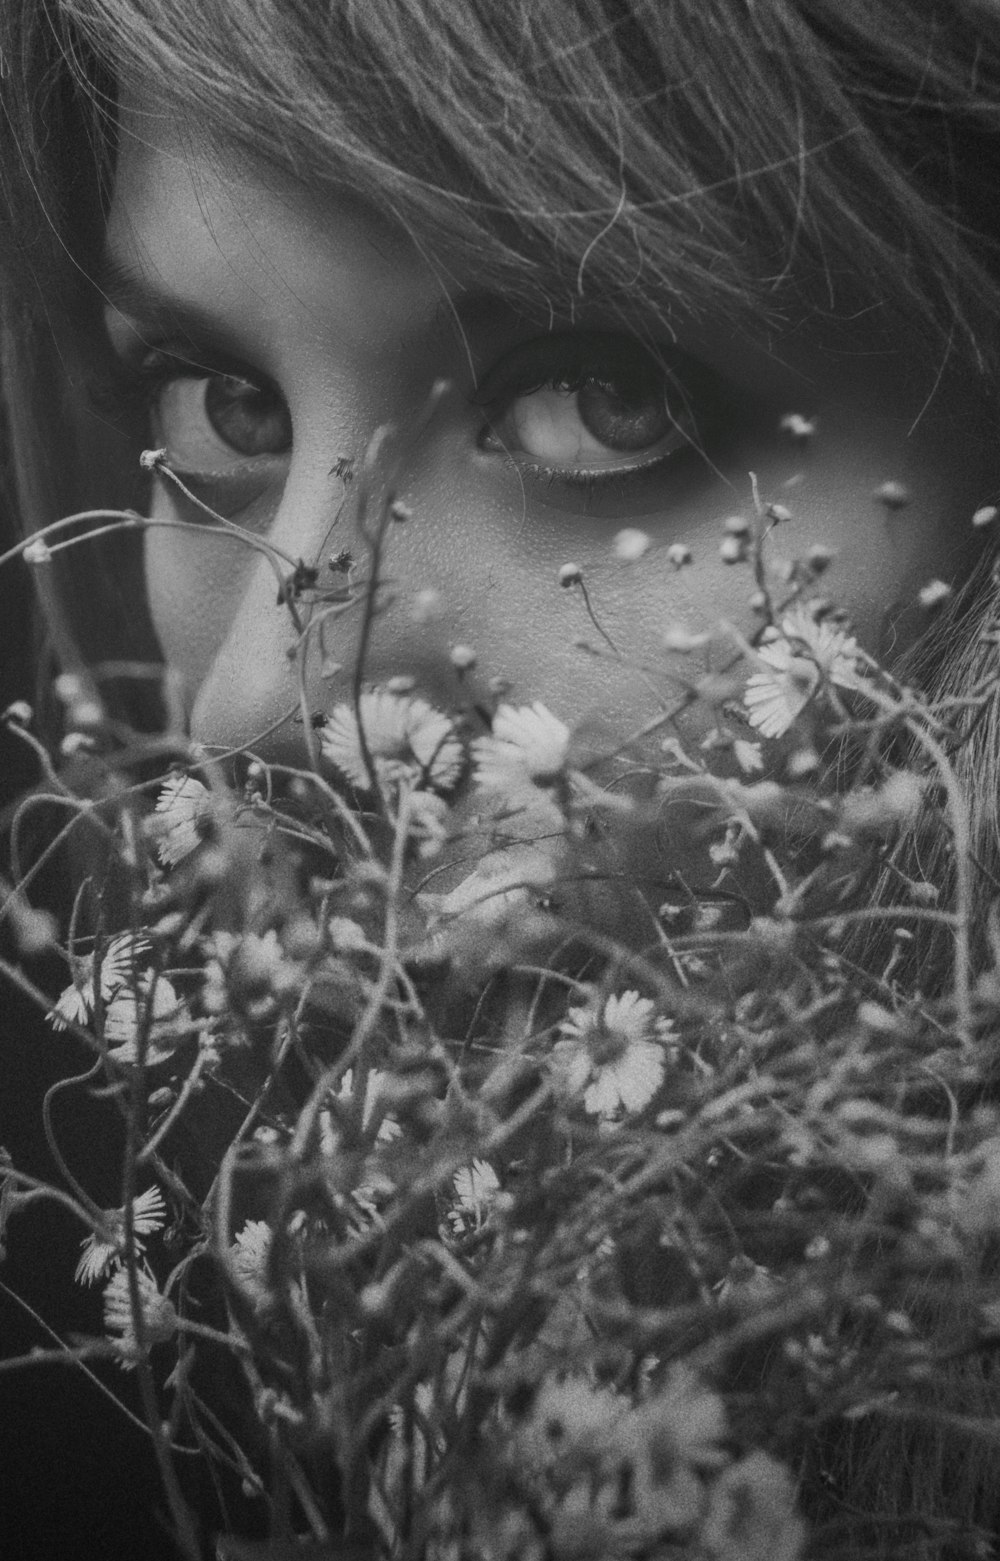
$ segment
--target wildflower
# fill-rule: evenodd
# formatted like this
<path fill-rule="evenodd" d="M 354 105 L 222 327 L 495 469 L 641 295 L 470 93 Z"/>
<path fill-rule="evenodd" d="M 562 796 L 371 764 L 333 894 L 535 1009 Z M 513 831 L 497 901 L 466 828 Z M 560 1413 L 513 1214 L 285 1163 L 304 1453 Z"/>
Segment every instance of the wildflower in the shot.
<path fill-rule="evenodd" d="M 824 679 L 842 688 L 855 689 L 863 685 L 856 669 L 857 641 L 825 620 L 818 621 L 802 607 L 791 611 L 782 621 L 781 631 L 766 632 L 757 656 L 767 664 L 767 670 L 753 674 L 748 681 L 743 695 L 750 724 L 768 738 L 777 738 L 784 734 L 802 712 Z"/>
<path fill-rule="evenodd" d="M 562 565 L 559 570 L 558 577 L 560 586 L 567 589 L 582 582 L 583 575 L 582 570 L 578 564 L 571 562 Z"/>
<path fill-rule="evenodd" d="M 229 1249 L 229 1258 L 234 1273 L 242 1288 L 246 1290 L 257 1307 L 269 1300 L 268 1266 L 273 1238 L 273 1232 L 267 1222 L 260 1220 L 247 1220 Z"/>
<path fill-rule="evenodd" d="M 723 531 L 728 536 L 744 539 L 750 535 L 752 529 L 750 521 L 742 515 L 730 515 L 723 523 Z"/>
<path fill-rule="evenodd" d="M 727 536 L 719 546 L 719 555 L 722 562 L 728 565 L 733 565 L 744 561 L 746 557 L 746 548 L 744 539 L 736 536 Z"/>
<path fill-rule="evenodd" d="M 51 562 L 52 554 L 48 545 L 42 538 L 38 537 L 28 542 L 24 548 L 22 555 L 25 563 L 34 566 L 44 565 Z"/>
<path fill-rule="evenodd" d="M 23 727 L 30 726 L 33 719 L 33 709 L 27 701 L 17 700 L 12 703 L 3 711 L 2 720 L 6 723 Z"/>
<path fill-rule="evenodd" d="M 518 707 L 505 704 L 499 706 L 494 717 L 491 735 L 474 740 L 475 782 L 481 789 L 503 793 L 515 793 L 528 785 L 544 785 L 552 783 L 563 770 L 567 759 L 570 737 L 570 729 L 540 702 L 536 701 L 531 705 Z"/>
<path fill-rule="evenodd" d="M 378 1111 L 380 1095 L 384 1094 L 384 1086 L 389 1076 L 382 1070 L 373 1068 L 368 1071 L 365 1086 L 361 1125 L 363 1133 L 368 1131 Z M 326 1154 L 336 1153 L 338 1145 L 334 1125 L 333 1115 L 327 1108 L 319 1112 L 320 1143 L 322 1152 Z M 354 1069 L 349 1067 L 344 1074 L 337 1088 L 329 1092 L 342 1108 L 348 1108 L 354 1101 Z M 401 1135 L 402 1129 L 398 1121 L 391 1115 L 379 1113 L 380 1117 L 375 1140 L 382 1143 L 392 1142 Z"/>
<path fill-rule="evenodd" d="M 692 553 L 690 547 L 683 543 L 673 543 L 666 548 L 666 558 L 676 571 L 692 563 Z"/>
<path fill-rule="evenodd" d="M 151 951 L 151 946 L 144 934 L 124 933 L 113 938 L 104 948 L 100 961 L 101 995 L 105 1003 L 122 987 L 139 979 L 138 966 Z M 63 991 L 47 1018 L 55 1029 L 63 1029 L 70 1023 L 86 1025 L 95 1007 L 94 978 L 95 955 L 73 958 L 74 982 Z"/>
<path fill-rule="evenodd" d="M 811 438 L 816 432 L 816 421 L 797 413 L 786 413 L 779 419 L 779 430 L 786 433 L 794 440 L 803 442 Z"/>
<path fill-rule="evenodd" d="M 805 1529 L 794 1508 L 794 1489 L 787 1471 L 766 1453 L 754 1451 L 722 1471 L 712 1486 L 708 1512 L 699 1536 L 711 1561 L 798 1561 L 804 1547 Z"/>
<path fill-rule="evenodd" d="M 709 633 L 694 633 L 681 624 L 676 624 L 664 631 L 663 642 L 666 649 L 676 653 L 686 654 L 704 647 L 709 643 L 710 637 Z"/>
<path fill-rule="evenodd" d="M 76 1282 L 89 1285 L 121 1266 L 125 1255 L 125 1209 L 110 1209 L 102 1212 L 102 1231 L 92 1231 L 81 1243 L 81 1253 L 74 1275 Z M 136 1252 L 142 1254 L 145 1244 L 140 1238 L 162 1228 L 167 1210 L 159 1187 L 153 1186 L 132 1201 L 133 1227 Z"/>
<path fill-rule="evenodd" d="M 778 503 L 768 503 L 766 510 L 767 515 L 775 524 L 791 522 L 792 517 L 791 511 L 785 506 Z"/>
<path fill-rule="evenodd" d="M 127 1065 L 138 1061 L 140 1036 L 145 1028 L 147 1037 L 145 1060 L 149 1064 L 160 1063 L 169 1057 L 179 1039 L 194 1028 L 189 1014 L 170 981 L 162 976 L 147 976 L 137 988 L 118 988 L 107 1003 L 104 1014 L 103 1039 L 108 1049 L 108 1056 L 118 1064 Z"/>
<path fill-rule="evenodd" d="M 938 577 L 930 581 L 922 587 L 918 594 L 918 600 L 921 607 L 925 610 L 931 610 L 940 606 L 952 596 L 953 592 L 952 587 Z"/>
<path fill-rule="evenodd" d="M 627 527 L 618 532 L 613 539 L 612 548 L 616 557 L 623 562 L 637 562 L 648 552 L 652 545 L 652 539 L 647 533 L 637 528 Z"/>
<path fill-rule="evenodd" d="M 64 736 L 60 742 L 59 749 L 61 756 L 65 758 L 73 758 L 80 754 L 94 751 L 96 746 L 94 738 L 86 733 L 78 731 L 71 731 Z"/>
<path fill-rule="evenodd" d="M 331 945 L 335 952 L 341 954 L 360 951 L 368 946 L 364 930 L 358 922 L 351 918 L 336 916 L 329 918 L 327 929 Z"/>
<path fill-rule="evenodd" d="M 159 466 L 167 462 L 168 452 L 166 448 L 152 448 L 141 451 L 139 458 L 139 462 L 141 469 L 148 472 L 153 471 Z"/>
<path fill-rule="evenodd" d="M 140 1357 L 139 1343 L 135 1329 L 128 1272 L 120 1268 L 106 1286 L 103 1299 L 104 1327 L 112 1339 L 122 1369 L 133 1369 Z M 144 1341 L 148 1345 L 167 1342 L 177 1330 L 178 1318 L 173 1304 L 159 1290 L 154 1278 L 147 1271 L 138 1271 L 136 1275 Z"/>
<path fill-rule="evenodd" d="M 822 544 L 816 544 L 809 548 L 806 555 L 806 559 L 810 568 L 815 575 L 823 574 L 836 559 L 836 551 Z"/>
<path fill-rule="evenodd" d="M 979 508 L 974 512 L 971 523 L 974 528 L 980 529 L 990 525 L 995 521 L 1000 513 L 997 506 L 991 504 Z"/>
<path fill-rule="evenodd" d="M 733 754 L 743 773 L 748 774 L 763 772 L 764 766 L 761 744 L 743 739 L 736 739 L 733 743 Z"/>
<path fill-rule="evenodd" d="M 910 501 L 910 492 L 901 482 L 890 480 L 881 484 L 873 493 L 873 498 L 880 503 L 889 511 L 896 511 L 906 506 Z"/>
<path fill-rule="evenodd" d="M 347 704 L 337 705 L 319 731 L 322 754 L 353 784 L 365 790 L 372 785 L 361 747 L 361 730 L 379 783 L 392 785 L 407 781 L 414 785 L 426 784 L 447 790 L 457 782 L 463 763 L 463 750 L 451 719 L 421 698 L 399 695 L 380 688 L 361 694 L 358 713 Z"/>
<path fill-rule="evenodd" d="M 664 1045 L 675 1033 L 668 1020 L 655 1021 L 656 1041 L 649 1038 L 654 1026 L 654 1003 L 632 989 L 607 998 L 602 1007 L 571 1007 L 559 1027 L 562 1038 L 553 1047 L 553 1060 L 568 1095 L 583 1093 L 584 1110 L 607 1121 L 622 1112 L 629 1114 L 641 1111 L 654 1097 L 664 1076 Z"/>
<path fill-rule="evenodd" d="M 176 773 L 163 784 L 156 803 L 153 830 L 157 843 L 157 853 L 161 862 L 167 865 L 175 865 L 195 850 L 202 841 L 201 827 L 209 812 L 210 792 L 197 778 Z"/>
<path fill-rule="evenodd" d="M 453 667 L 460 675 L 475 668 L 477 660 L 476 654 L 473 648 L 465 644 L 457 644 L 450 650 L 450 660 Z"/>
<path fill-rule="evenodd" d="M 445 799 L 433 792 L 412 789 L 406 796 L 406 822 L 410 838 L 416 843 L 420 857 L 426 859 L 436 854 L 444 844 L 447 837 L 448 804 Z"/>
<path fill-rule="evenodd" d="M 417 624 L 426 624 L 434 622 L 441 617 L 443 610 L 442 598 L 440 592 L 432 588 L 426 588 L 417 592 L 414 596 L 410 612 L 412 621 Z"/>
<path fill-rule="evenodd" d="M 470 1166 L 462 1167 L 454 1174 L 453 1184 L 457 1202 L 448 1212 L 448 1220 L 456 1235 L 464 1235 L 481 1228 L 485 1222 L 500 1190 L 500 1181 L 494 1168 L 485 1160 L 475 1159 Z"/>

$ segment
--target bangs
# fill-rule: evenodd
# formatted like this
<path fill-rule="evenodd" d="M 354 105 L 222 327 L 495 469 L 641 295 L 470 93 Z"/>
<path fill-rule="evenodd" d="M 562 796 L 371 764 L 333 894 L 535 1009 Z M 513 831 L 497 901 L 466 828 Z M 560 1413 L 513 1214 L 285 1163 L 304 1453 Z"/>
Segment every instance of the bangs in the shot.
<path fill-rule="evenodd" d="M 904 309 L 951 331 L 992 306 L 996 285 L 966 242 L 945 186 L 956 159 L 941 117 L 946 96 L 973 101 L 957 46 L 941 66 L 941 28 L 920 51 L 920 25 L 912 16 L 893 47 L 884 6 L 866 26 L 860 5 L 733 4 L 731 0 L 427 0 L 405 5 L 393 0 L 56 0 L 64 52 L 92 119 L 91 143 L 109 146 L 114 114 L 101 74 L 155 99 L 218 144 L 307 187 L 348 190 L 406 227 L 442 274 L 473 256 L 479 282 L 532 305 L 571 311 L 582 299 L 643 306 L 664 321 L 713 314 L 774 324 L 808 285 L 812 308 L 820 290 L 831 312 L 862 301 Z M 981 36 L 977 44 L 980 81 L 986 69 Z"/>

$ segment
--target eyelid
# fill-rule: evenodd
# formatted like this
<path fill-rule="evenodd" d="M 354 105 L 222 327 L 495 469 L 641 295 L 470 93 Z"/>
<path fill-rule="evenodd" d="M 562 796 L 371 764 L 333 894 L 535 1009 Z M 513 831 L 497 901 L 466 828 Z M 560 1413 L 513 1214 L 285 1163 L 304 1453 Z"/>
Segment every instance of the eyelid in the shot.
<path fill-rule="evenodd" d="M 662 348 L 650 348 L 637 338 L 624 332 L 592 329 L 546 333 L 516 345 L 488 370 L 471 397 L 472 405 L 488 408 L 515 396 L 553 383 L 554 373 L 565 379 L 568 388 L 576 388 L 588 379 L 613 383 L 616 377 L 644 371 L 667 380 L 671 374 L 667 362 L 658 362 L 655 354 L 665 352 Z"/>

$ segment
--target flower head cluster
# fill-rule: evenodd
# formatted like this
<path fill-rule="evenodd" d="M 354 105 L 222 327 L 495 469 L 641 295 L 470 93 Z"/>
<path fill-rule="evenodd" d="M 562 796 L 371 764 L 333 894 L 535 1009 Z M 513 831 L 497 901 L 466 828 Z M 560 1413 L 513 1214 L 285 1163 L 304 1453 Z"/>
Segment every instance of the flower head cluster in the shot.
<path fill-rule="evenodd" d="M 458 780 L 464 763 L 464 751 L 452 720 L 422 698 L 378 688 L 360 694 L 357 710 L 346 704 L 338 704 L 318 731 L 323 756 L 353 785 L 367 791 L 373 781 L 364 757 L 366 748 L 379 785 L 390 790 L 407 786 L 450 790 Z"/>
<path fill-rule="evenodd" d="M 598 1002 L 570 1008 L 559 1027 L 561 1037 L 553 1048 L 552 1060 L 561 1088 L 571 1097 L 582 1093 L 585 1112 L 606 1121 L 637 1113 L 650 1103 L 663 1081 L 665 1069 L 665 1047 L 675 1035 L 669 1020 L 655 1017 L 655 1003 L 631 989 Z"/>
<path fill-rule="evenodd" d="M 801 604 L 783 618 L 780 632 L 774 629 L 766 632 L 757 653 L 766 668 L 755 673 L 748 679 L 743 696 L 750 724 L 768 738 L 779 738 L 789 729 L 824 683 L 831 683 L 845 689 L 858 689 L 864 684 L 856 668 L 860 651 L 855 639 L 826 620 L 819 620 Z"/>

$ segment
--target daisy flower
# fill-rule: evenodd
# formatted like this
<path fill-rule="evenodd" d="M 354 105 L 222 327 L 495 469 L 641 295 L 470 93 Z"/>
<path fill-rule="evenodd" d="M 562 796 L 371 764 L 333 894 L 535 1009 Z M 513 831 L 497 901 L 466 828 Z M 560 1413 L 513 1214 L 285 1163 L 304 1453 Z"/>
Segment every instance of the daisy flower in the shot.
<path fill-rule="evenodd" d="M 102 1231 L 89 1234 L 81 1244 L 81 1253 L 74 1275 L 76 1282 L 90 1285 L 120 1267 L 124 1259 L 125 1245 L 125 1212 L 123 1208 L 102 1211 Z M 141 1237 L 161 1229 L 165 1222 L 166 1208 L 160 1188 L 153 1186 L 137 1197 L 132 1203 L 135 1243 L 136 1251 L 141 1254 L 145 1248 Z"/>
<path fill-rule="evenodd" d="M 123 987 L 117 990 L 107 1004 L 104 1014 L 103 1038 L 110 1057 L 119 1064 L 134 1064 L 138 1056 L 138 1044 L 143 1025 L 148 1026 L 146 1061 L 151 1064 L 163 1061 L 170 1055 L 179 1039 L 193 1028 L 190 1016 L 170 981 L 159 975 L 151 980 L 147 976 L 139 988 Z"/>
<path fill-rule="evenodd" d="M 103 1298 L 103 1317 L 105 1330 L 110 1336 L 123 1369 L 132 1369 L 140 1359 L 139 1344 L 134 1325 L 128 1272 L 120 1268 L 105 1287 Z M 147 1271 L 137 1271 L 137 1280 L 145 1344 L 156 1344 L 168 1341 L 176 1331 L 178 1322 L 176 1310 L 170 1300 L 160 1292 L 154 1279 Z"/>
<path fill-rule="evenodd" d="M 271 1293 L 268 1278 L 268 1265 L 273 1236 L 272 1228 L 263 1220 L 247 1220 L 229 1250 L 230 1262 L 240 1284 L 250 1295 L 256 1307 L 266 1302 Z"/>
<path fill-rule="evenodd" d="M 151 946 L 144 934 L 128 932 L 117 936 L 106 945 L 100 961 L 101 998 L 107 1003 L 118 989 L 135 981 L 140 966 L 151 951 Z M 84 1025 L 90 1020 L 95 1004 L 94 979 L 95 955 L 72 957 L 74 982 L 63 991 L 53 1008 L 46 1017 L 55 1029 L 64 1029 L 70 1023 Z"/>
<path fill-rule="evenodd" d="M 455 1234 L 461 1236 L 481 1228 L 485 1222 L 500 1190 L 500 1179 L 491 1164 L 483 1159 L 475 1159 L 470 1166 L 462 1167 L 454 1174 L 453 1181 L 456 1202 L 448 1212 L 448 1220 Z"/>
<path fill-rule="evenodd" d="M 632 989 L 609 997 L 602 1006 L 571 1007 L 559 1027 L 562 1038 L 553 1047 L 553 1060 L 568 1094 L 582 1094 L 585 1111 L 604 1120 L 641 1111 L 650 1101 L 662 1082 L 665 1066 L 664 1048 L 676 1035 L 668 1019 L 656 1019 L 654 1003 Z"/>
<path fill-rule="evenodd" d="M 515 795 L 527 786 L 551 784 L 564 770 L 568 756 L 570 729 L 540 702 L 536 701 L 529 706 L 500 705 L 495 714 L 490 735 L 475 740 L 472 746 L 475 765 L 475 783 L 484 790 Z"/>
<path fill-rule="evenodd" d="M 428 785 L 444 790 L 453 787 L 460 775 L 465 755 L 451 719 L 424 700 L 378 688 L 361 694 L 358 713 L 348 704 L 338 704 L 318 731 L 323 756 L 352 784 L 367 791 L 371 783 L 362 750 L 359 722 L 379 782 L 390 787 L 407 781 L 414 785 Z"/>
<path fill-rule="evenodd" d="M 157 854 L 163 864 L 173 866 L 189 855 L 202 843 L 202 825 L 210 813 L 210 792 L 200 781 L 188 775 L 174 774 L 166 781 L 159 794 L 150 828 L 157 843 Z"/>
<path fill-rule="evenodd" d="M 793 609 L 782 621 L 780 633 L 773 629 L 766 635 L 757 652 L 758 659 L 766 664 L 766 670 L 756 672 L 748 680 L 743 695 L 749 722 L 766 738 L 779 738 L 789 729 L 824 681 L 846 689 L 859 689 L 863 681 L 856 670 L 859 648 L 855 639 L 825 620 L 817 620 L 802 606 Z"/>

